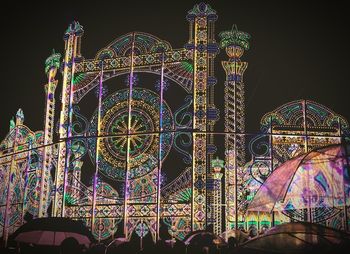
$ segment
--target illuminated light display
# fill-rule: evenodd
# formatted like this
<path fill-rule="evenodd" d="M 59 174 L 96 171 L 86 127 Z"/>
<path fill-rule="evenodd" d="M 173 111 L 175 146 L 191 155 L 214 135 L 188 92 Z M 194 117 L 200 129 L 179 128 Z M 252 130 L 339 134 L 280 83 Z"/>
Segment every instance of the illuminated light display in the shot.
<path fill-rule="evenodd" d="M 52 54 L 45 62 L 45 71 L 48 77 L 48 82 L 45 87 L 46 97 L 45 122 L 44 135 L 44 149 L 42 170 L 40 179 L 41 183 L 40 189 L 40 193 L 39 212 L 38 217 L 47 217 L 48 202 L 50 194 L 49 189 L 49 185 L 48 180 L 51 178 L 50 173 L 52 165 L 52 156 L 54 147 L 48 145 L 53 143 L 54 114 L 55 110 L 55 92 L 58 82 L 55 78 L 58 69 L 60 65 L 60 59 L 61 55 L 53 50 Z"/>
<path fill-rule="evenodd" d="M 243 179 L 249 179 L 243 188 L 251 193 L 250 198 L 256 202 L 254 196 L 257 191 L 264 183 L 275 169 L 283 163 L 293 163 L 289 159 L 297 158 L 315 149 L 341 143 L 343 138 L 348 138 L 349 126 L 347 121 L 341 116 L 324 106 L 312 101 L 306 100 L 298 100 L 286 104 L 264 115 L 261 120 L 261 126 L 262 134 L 257 136 L 251 140 L 249 150 L 252 155 L 252 162 L 246 164 L 246 173 Z M 313 216 L 313 222 L 320 223 L 334 227 L 346 229 L 343 226 L 349 224 L 345 222 L 345 214 L 339 211 L 336 206 L 325 206 L 321 207 L 316 207 L 312 210 L 300 208 L 291 209 L 294 206 L 289 206 L 290 209 L 283 209 L 274 210 L 270 219 L 270 223 L 285 221 L 310 221 L 310 217 Z M 324 178 L 320 176 L 318 181 Z M 246 202 L 245 210 L 249 202 Z M 329 181 L 334 185 L 334 181 Z M 327 160 L 331 160 L 329 156 Z"/>
<path fill-rule="evenodd" d="M 222 178 L 223 174 L 221 171 L 224 167 L 224 161 L 217 158 L 211 161 L 211 165 L 213 169 L 213 174 L 214 184 L 213 189 L 214 203 L 213 201 L 214 219 L 213 232 L 218 235 L 222 233 L 222 222 L 221 224 L 222 218 Z"/>
<path fill-rule="evenodd" d="M 133 93 L 131 121 L 130 124 L 132 133 L 138 133 L 130 137 L 130 144 L 129 148 L 130 158 L 130 165 L 129 178 L 132 179 L 151 172 L 157 165 L 158 148 L 159 138 L 155 135 L 145 135 L 148 133 L 159 132 L 159 111 L 158 106 L 160 102 L 159 96 L 152 91 L 138 88 L 134 88 Z M 127 142 L 124 135 L 120 134 L 126 134 L 128 128 L 127 124 L 128 114 L 127 107 L 128 101 L 127 99 L 128 89 L 123 89 L 109 96 L 102 102 L 103 114 L 101 121 L 102 126 L 100 132 L 103 134 L 116 134 L 119 136 L 103 139 L 100 145 L 100 158 L 101 170 L 104 175 L 115 180 L 121 180 L 125 179 L 125 158 L 127 151 Z M 169 107 L 164 104 L 162 117 L 163 121 L 162 125 L 165 130 L 172 130 L 174 125 L 173 121 L 173 117 Z M 172 144 L 172 133 L 164 133 L 162 141 L 163 153 L 162 157 L 166 156 Z M 98 110 L 96 110 L 91 120 L 89 135 L 96 136 L 97 118 L 97 114 Z M 89 149 L 90 155 L 94 160 L 95 156 L 96 142 L 92 138 L 89 142 Z"/>
<path fill-rule="evenodd" d="M 0 191 L 4 194 L 0 196 L 0 218 L 1 234 L 5 243 L 7 242 L 8 236 L 16 230 L 20 225 L 24 223 L 24 218 L 27 213 L 38 215 L 39 211 L 39 200 L 40 198 L 42 158 L 44 149 L 42 148 L 44 135 L 42 131 L 34 132 L 24 125 L 24 116 L 23 111 L 19 109 L 16 115 L 16 120 L 11 119 L 9 133 L 0 144 L 0 174 L 1 178 Z M 52 178 L 46 179 L 50 188 L 52 188 Z M 52 191 L 49 188 L 49 193 Z"/>
<path fill-rule="evenodd" d="M 248 210 L 265 212 L 282 211 L 288 216 L 292 216 L 295 210 L 301 210 L 306 214 L 308 222 L 322 222 L 334 216 L 341 214 L 347 219 L 347 206 L 350 202 L 349 192 L 350 188 L 350 180 L 347 176 L 347 170 L 349 161 L 348 146 L 340 145 L 331 145 L 313 150 L 287 161 L 277 168 L 259 189 L 253 201 L 249 204 Z M 348 221 L 346 226 L 348 228 Z"/>
<path fill-rule="evenodd" d="M 321 104 L 307 100 L 289 102 L 263 116 L 260 134 L 253 135 L 245 133 L 245 105 L 243 76 L 249 64 L 240 60 L 250 47 L 250 35 L 241 31 L 234 25 L 231 30 L 219 33 L 220 43 L 215 42 L 215 24 L 218 14 L 207 4 L 200 3 L 194 6 L 186 15 L 189 26 L 189 40 L 183 48 L 173 49 L 170 43 L 147 33 L 133 32 L 121 36 L 99 51 L 93 59 L 84 58 L 80 52 L 83 28 L 76 20 L 69 26 L 64 35 L 65 49 L 61 63 L 60 54 L 55 52 L 45 61 L 45 70 L 48 80 L 45 86 L 45 98 L 44 131 L 33 132 L 23 124 L 24 118 L 22 110 L 17 111 L 16 121 L 11 120 L 9 133 L 0 144 L 0 191 L 5 194 L 0 197 L 0 233 L 6 243 L 9 235 L 25 222 L 26 214 L 33 217 L 60 216 L 83 220 L 100 242 L 121 233 L 129 239 L 135 234 L 142 238 L 150 234 L 154 241 L 159 240 L 161 227 L 166 227 L 172 238 L 183 239 L 190 231 L 212 229 L 217 234 L 235 229 L 267 228 L 280 223 L 298 220 L 307 220 L 347 230 L 349 225 L 348 196 L 348 182 L 341 178 L 346 176 L 340 162 L 332 160 L 340 154 L 344 166 L 344 150 L 337 145 L 350 134 L 347 120 Z M 268 196 L 264 191 L 280 187 L 275 183 L 276 174 L 291 183 L 284 198 Z M 220 62 L 227 78 L 223 81 L 217 81 L 214 60 L 220 48 L 227 53 L 228 60 Z M 60 117 L 55 120 L 56 75 L 62 69 Z M 224 87 L 223 108 L 217 108 L 214 99 L 219 83 Z M 224 132 L 217 133 L 214 128 L 220 119 L 219 113 L 223 114 Z M 330 153 L 316 155 L 321 147 L 334 145 Z M 304 164 L 293 169 L 284 165 L 297 164 L 300 157 Z M 302 188 L 308 176 L 313 179 L 308 189 Z M 322 161 L 317 170 L 310 165 L 317 160 Z M 54 131 L 55 122 L 59 122 L 56 140 Z M 172 96 L 175 89 L 179 96 Z M 305 199 L 308 194 L 314 198 Z"/>
<path fill-rule="evenodd" d="M 230 31 L 225 31 L 220 33 L 221 40 L 220 45 L 226 52 L 229 57 L 229 61 L 223 61 L 222 65 L 226 73 L 225 92 L 225 132 L 233 134 L 225 136 L 226 170 L 225 180 L 226 216 L 226 231 L 236 228 L 238 228 L 239 205 L 238 200 L 238 192 L 243 180 L 240 176 L 244 174 L 245 152 L 245 138 L 244 133 L 245 129 L 244 106 L 244 90 L 243 75 L 249 63 L 242 62 L 240 58 L 243 55 L 244 51 L 249 49 L 249 41 L 250 35 L 244 32 L 238 31 L 237 26 L 234 25 Z"/>

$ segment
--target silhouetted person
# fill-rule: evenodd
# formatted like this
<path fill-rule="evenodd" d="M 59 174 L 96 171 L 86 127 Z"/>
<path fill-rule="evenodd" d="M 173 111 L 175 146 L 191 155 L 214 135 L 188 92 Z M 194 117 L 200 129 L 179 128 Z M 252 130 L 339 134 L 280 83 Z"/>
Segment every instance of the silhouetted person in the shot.
<path fill-rule="evenodd" d="M 69 237 L 65 239 L 64 239 L 61 244 L 60 247 L 60 253 L 63 254 L 80 254 L 81 252 L 81 246 L 80 246 L 78 241 L 73 237 Z"/>
<path fill-rule="evenodd" d="M 237 243 L 235 237 L 229 237 L 227 241 L 228 243 L 229 248 L 231 249 L 237 246 Z"/>
<path fill-rule="evenodd" d="M 209 252 L 210 248 L 208 246 L 204 246 L 202 249 L 202 253 L 205 254 L 209 254 Z"/>
<path fill-rule="evenodd" d="M 33 219 L 33 215 L 28 212 L 26 212 L 24 216 L 25 223 L 26 222 L 28 222 L 32 220 Z"/>
<path fill-rule="evenodd" d="M 175 254 L 186 253 L 186 248 L 185 244 L 181 241 L 176 241 L 174 245 L 172 253 Z"/>
<path fill-rule="evenodd" d="M 155 245 L 153 241 L 151 233 L 147 233 L 145 237 L 143 237 L 142 241 L 143 249 L 143 253 L 154 253 L 155 247 Z"/>
<path fill-rule="evenodd" d="M 168 231 L 168 226 L 163 223 L 161 223 L 161 225 L 159 229 L 160 239 L 162 240 L 166 240 L 171 239 L 171 236 Z"/>
<path fill-rule="evenodd" d="M 256 228 L 254 227 L 252 227 L 249 231 L 249 237 L 252 238 L 256 236 L 257 236 L 258 233 Z"/>
<path fill-rule="evenodd" d="M 93 243 L 87 251 L 88 254 L 104 254 L 105 252 L 106 246 L 102 243 Z"/>

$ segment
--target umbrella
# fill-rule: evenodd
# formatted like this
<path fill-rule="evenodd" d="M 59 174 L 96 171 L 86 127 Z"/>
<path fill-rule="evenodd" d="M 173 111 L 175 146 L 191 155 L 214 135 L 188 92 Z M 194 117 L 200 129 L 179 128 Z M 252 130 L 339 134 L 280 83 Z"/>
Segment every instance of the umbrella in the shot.
<path fill-rule="evenodd" d="M 225 240 L 221 237 L 214 234 L 214 233 L 202 230 L 198 230 L 200 231 L 195 231 L 189 234 L 184 240 L 185 245 L 199 245 L 203 246 L 214 245 L 226 245 L 226 244 Z"/>
<path fill-rule="evenodd" d="M 128 242 L 130 241 L 127 238 L 123 237 L 118 237 L 120 238 L 116 238 L 113 240 L 107 245 L 106 245 L 104 253 L 107 253 L 109 249 L 116 249 L 118 246 Z"/>
<path fill-rule="evenodd" d="M 350 202 L 349 198 L 350 180 L 348 176 L 347 168 L 350 158 L 347 157 L 350 151 L 350 147 L 342 145 L 331 145 L 326 147 L 316 149 L 287 161 L 274 170 L 274 171 L 260 187 L 248 207 L 248 211 L 264 211 L 268 212 L 310 208 L 327 207 L 343 207 L 346 203 L 348 206 Z"/>
<path fill-rule="evenodd" d="M 293 223 L 288 223 L 277 226 L 269 230 L 263 235 L 248 241 L 236 249 L 237 253 L 296 253 L 294 254 L 305 253 L 311 251 L 316 251 L 319 253 L 336 253 L 337 250 L 346 249 L 349 247 L 350 239 L 350 234 L 331 228 L 316 224 L 305 222 L 291 222 Z"/>
<path fill-rule="evenodd" d="M 56 217 L 52 217 L 50 218 L 40 218 L 32 220 L 18 228 L 11 237 L 14 241 L 24 243 L 30 243 L 38 245 L 55 246 L 61 245 L 62 241 L 67 238 L 72 237 L 74 238 L 82 245 L 88 246 L 91 242 L 95 241 L 90 231 L 84 224 L 82 221 L 72 220 L 68 218 Z"/>

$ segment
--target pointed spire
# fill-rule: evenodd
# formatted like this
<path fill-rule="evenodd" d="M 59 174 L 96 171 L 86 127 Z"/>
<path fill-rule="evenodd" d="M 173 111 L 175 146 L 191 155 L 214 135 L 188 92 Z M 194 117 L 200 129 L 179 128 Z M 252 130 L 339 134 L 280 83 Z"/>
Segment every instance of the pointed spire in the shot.
<path fill-rule="evenodd" d="M 188 12 L 189 15 L 202 16 L 212 15 L 216 15 L 216 11 L 208 4 L 201 2 L 201 3 L 194 5 L 194 7 L 189 11 Z"/>
<path fill-rule="evenodd" d="M 22 109 L 20 108 L 19 108 L 16 114 L 16 125 L 22 125 L 24 121 L 24 114 Z"/>
<path fill-rule="evenodd" d="M 233 24 L 231 30 L 232 32 L 236 32 L 237 33 L 238 32 L 238 28 L 236 24 Z"/>
<path fill-rule="evenodd" d="M 68 27 L 66 31 L 65 32 L 64 36 L 64 40 L 66 40 L 72 35 L 78 36 L 82 36 L 84 32 L 82 24 L 81 26 L 78 21 L 73 21 Z"/>
<path fill-rule="evenodd" d="M 188 13 L 186 17 L 188 21 L 193 21 L 195 17 L 202 16 L 207 16 L 209 20 L 215 21 L 217 18 L 218 17 L 215 10 L 208 4 L 201 2 L 203 3 L 196 4 Z"/>

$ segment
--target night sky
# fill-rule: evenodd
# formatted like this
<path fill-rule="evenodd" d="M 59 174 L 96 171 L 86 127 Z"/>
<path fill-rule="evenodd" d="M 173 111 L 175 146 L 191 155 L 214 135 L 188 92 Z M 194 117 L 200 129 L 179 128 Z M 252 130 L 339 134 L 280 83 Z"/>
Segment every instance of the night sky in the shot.
<path fill-rule="evenodd" d="M 347 91 L 349 70 L 348 60 L 350 56 L 347 36 L 349 23 L 347 9 L 344 5 L 329 2 L 309 4 L 293 1 L 279 1 L 278 4 L 266 1 L 208 1 L 219 17 L 216 23 L 216 37 L 219 42 L 218 32 L 231 29 L 233 23 L 237 24 L 239 30 L 247 32 L 252 36 L 250 50 L 243 55 L 242 61 L 248 61 L 249 65 L 244 77 L 246 86 L 246 106 L 247 132 L 258 132 L 260 118 L 266 113 L 287 102 L 298 99 L 311 99 L 328 107 L 350 120 L 350 114 Z M 8 131 L 9 121 L 20 106 L 24 110 L 25 122 L 32 130 L 43 129 L 44 99 L 44 85 L 46 81 L 44 70 L 44 62 L 54 48 L 63 55 L 64 43 L 62 37 L 69 23 L 76 19 L 83 25 L 85 33 L 82 39 L 82 53 L 85 58 L 93 58 L 98 50 L 106 46 L 117 37 L 132 31 L 147 32 L 170 42 L 174 48 L 181 48 L 188 40 L 188 23 L 185 18 L 187 13 L 197 1 L 109 1 L 102 1 L 92 4 L 58 1 L 48 1 L 43 5 L 37 5 L 28 0 L 25 4 L 14 3 L 9 6 L 3 6 L 0 17 L 2 38 L 1 62 L 0 123 L 0 138 L 3 139 Z M 219 95 L 223 92 L 224 73 L 221 67 L 220 61 L 226 59 L 226 54 L 222 51 L 216 59 L 216 74 L 219 84 L 216 91 Z M 56 93 L 61 91 L 61 83 Z"/>

